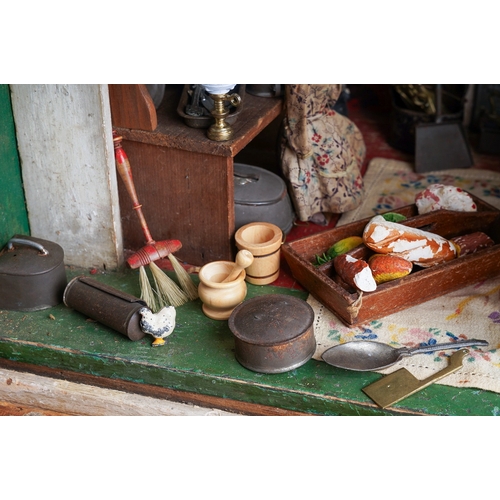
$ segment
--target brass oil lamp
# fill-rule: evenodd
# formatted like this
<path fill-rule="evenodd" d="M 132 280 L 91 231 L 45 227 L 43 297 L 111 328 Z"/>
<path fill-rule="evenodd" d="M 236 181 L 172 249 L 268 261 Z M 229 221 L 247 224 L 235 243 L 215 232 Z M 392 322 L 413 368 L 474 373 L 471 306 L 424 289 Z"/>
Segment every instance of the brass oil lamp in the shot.
<path fill-rule="evenodd" d="M 241 103 L 241 97 L 236 93 L 228 94 L 237 84 L 203 84 L 203 86 L 214 102 L 214 106 L 211 113 L 215 121 L 209 128 L 207 132 L 208 138 L 215 141 L 226 141 L 231 139 L 233 134 L 232 127 L 225 121 L 229 113 L 229 106 L 224 105 L 226 102 L 235 107 Z"/>

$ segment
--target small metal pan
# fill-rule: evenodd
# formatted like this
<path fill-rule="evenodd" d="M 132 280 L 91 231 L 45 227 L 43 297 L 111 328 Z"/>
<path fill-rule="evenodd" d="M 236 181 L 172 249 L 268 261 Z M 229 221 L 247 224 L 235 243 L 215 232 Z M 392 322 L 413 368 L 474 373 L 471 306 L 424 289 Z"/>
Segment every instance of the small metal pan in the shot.
<path fill-rule="evenodd" d="M 314 312 L 308 303 L 301 299 L 283 294 L 269 294 L 247 300 L 234 309 L 228 322 L 235 339 L 235 356 L 239 363 L 246 368 L 256 372 L 272 374 L 290 371 L 303 365 L 313 356 L 316 346 L 313 328 Z"/>

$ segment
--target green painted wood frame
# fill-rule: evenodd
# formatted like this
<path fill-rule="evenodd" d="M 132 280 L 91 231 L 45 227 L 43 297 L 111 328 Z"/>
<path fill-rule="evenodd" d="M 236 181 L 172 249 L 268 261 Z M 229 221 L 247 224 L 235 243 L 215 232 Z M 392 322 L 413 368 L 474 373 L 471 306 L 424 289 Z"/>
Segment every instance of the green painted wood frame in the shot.
<path fill-rule="evenodd" d="M 17 146 L 15 125 L 12 111 L 9 84 L 0 84 L 0 177 L 2 181 L 0 185 L 0 244 L 2 248 L 14 234 L 22 234 L 29 235 L 29 222 L 22 181 L 20 162 Z"/>

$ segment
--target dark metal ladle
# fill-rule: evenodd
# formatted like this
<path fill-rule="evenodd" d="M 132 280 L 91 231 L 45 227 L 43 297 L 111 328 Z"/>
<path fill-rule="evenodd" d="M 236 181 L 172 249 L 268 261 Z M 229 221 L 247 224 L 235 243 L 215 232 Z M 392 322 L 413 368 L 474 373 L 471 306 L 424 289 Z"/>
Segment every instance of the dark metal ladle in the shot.
<path fill-rule="evenodd" d="M 407 347 L 395 348 L 383 343 L 372 341 L 356 341 L 348 342 L 334 346 L 326 350 L 322 355 L 322 359 L 327 363 L 335 367 L 351 370 L 360 371 L 372 371 L 384 369 L 396 363 L 404 357 L 416 354 L 474 346 L 489 346 L 488 342 L 483 340 L 472 339 L 470 340 L 460 340 L 455 342 L 408 348 Z"/>

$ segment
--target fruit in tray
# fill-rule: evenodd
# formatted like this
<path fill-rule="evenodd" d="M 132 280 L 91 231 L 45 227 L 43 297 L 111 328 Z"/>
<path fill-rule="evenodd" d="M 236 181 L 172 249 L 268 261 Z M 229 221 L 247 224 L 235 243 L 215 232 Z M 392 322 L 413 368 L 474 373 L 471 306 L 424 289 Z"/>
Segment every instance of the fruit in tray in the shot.
<path fill-rule="evenodd" d="M 374 279 L 377 284 L 379 284 L 401 278 L 410 274 L 413 268 L 413 264 L 404 258 L 398 256 L 387 254 L 374 254 L 369 258 L 368 263 Z"/>
<path fill-rule="evenodd" d="M 348 326 L 359 325 L 424 302 L 486 279 L 500 275 L 500 211 L 477 197 L 471 195 L 477 207 L 476 211 L 471 212 L 442 209 L 419 215 L 415 204 L 398 208 L 396 212 L 407 217 L 407 221 L 385 220 L 400 225 L 404 231 L 414 227 L 445 239 L 455 248 L 451 260 L 445 260 L 438 264 L 426 267 L 412 263 L 412 271 L 403 277 L 377 284 L 372 270 L 372 276 L 376 284 L 376 289 L 370 292 L 362 292 L 353 281 L 348 286 L 344 272 L 339 266 L 342 262 L 339 256 L 334 260 L 320 266 L 314 266 L 315 254 L 325 252 L 333 243 L 349 236 L 362 236 L 367 225 L 373 222 L 374 217 L 365 218 L 282 245 L 283 253 L 295 277 L 314 297 L 335 314 Z M 356 261 L 347 263 L 348 256 L 370 264 L 370 256 L 380 253 L 363 244 L 345 253 L 344 264 L 363 266 Z M 392 251 L 382 255 L 390 255 Z"/>
<path fill-rule="evenodd" d="M 496 244 L 487 234 L 479 231 L 447 239 L 437 234 L 417 228 L 400 224 L 406 217 L 398 213 L 387 213 L 372 217 L 365 226 L 361 237 L 353 236 L 340 240 L 321 256 L 315 256 L 317 266 L 333 259 L 334 269 L 342 281 L 349 286 L 364 292 L 376 291 L 377 285 L 398 279 L 411 274 L 414 264 L 425 269 Z M 457 211 L 475 211 L 477 208 L 468 194 L 451 186 L 434 185 L 417 196 L 417 200 L 426 200 L 424 204 L 429 207 L 432 198 L 436 210 L 444 208 Z M 447 196 L 435 199 L 437 195 L 443 193 Z"/>
<path fill-rule="evenodd" d="M 328 262 L 338 256 L 346 253 L 359 246 L 363 244 L 363 239 L 359 236 L 351 236 L 340 240 L 331 246 L 326 252 L 321 255 L 315 255 L 315 265 L 320 265 Z"/>

